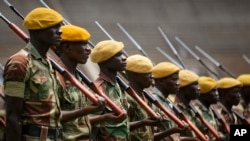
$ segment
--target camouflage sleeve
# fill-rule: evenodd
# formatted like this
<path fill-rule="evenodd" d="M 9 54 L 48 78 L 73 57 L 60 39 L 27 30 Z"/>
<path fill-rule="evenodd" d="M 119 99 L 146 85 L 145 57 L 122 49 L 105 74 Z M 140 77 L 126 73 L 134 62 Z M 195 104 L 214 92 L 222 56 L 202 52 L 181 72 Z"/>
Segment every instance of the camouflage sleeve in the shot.
<path fill-rule="evenodd" d="M 4 73 L 3 78 L 4 76 L 4 83 L 5 87 L 4 91 L 6 95 L 18 97 L 22 98 L 24 97 L 25 83 L 26 75 L 28 70 L 27 68 L 28 64 L 28 60 L 25 56 L 21 55 L 18 55 L 14 56 L 8 60 L 5 66 Z"/>

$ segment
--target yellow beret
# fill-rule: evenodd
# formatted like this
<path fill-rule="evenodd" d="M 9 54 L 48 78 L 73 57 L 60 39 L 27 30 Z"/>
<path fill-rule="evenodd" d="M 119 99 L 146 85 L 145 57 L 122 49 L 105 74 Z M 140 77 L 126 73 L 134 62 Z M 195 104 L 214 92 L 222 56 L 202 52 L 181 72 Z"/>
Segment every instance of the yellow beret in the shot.
<path fill-rule="evenodd" d="M 231 88 L 236 86 L 240 86 L 241 88 L 242 84 L 242 83 L 236 79 L 229 77 L 223 77 L 225 78 L 221 78 L 221 79 L 217 81 L 217 88 L 226 89 Z"/>
<path fill-rule="evenodd" d="M 63 19 L 62 15 L 58 13 L 58 12 L 54 10 L 49 8 L 39 7 L 34 9 L 30 12 L 27 15 L 24 19 L 23 24 L 26 29 L 31 30 L 43 29 L 51 27 L 57 24 L 62 22 L 63 20 Z"/>
<path fill-rule="evenodd" d="M 199 77 L 198 81 L 200 88 L 200 92 L 201 94 L 209 92 L 215 88 L 216 86 L 216 80 L 210 77 L 204 76 L 200 76 L 202 77 Z"/>
<path fill-rule="evenodd" d="M 155 66 L 154 67 L 152 71 L 153 77 L 156 78 L 163 78 L 169 76 L 174 73 L 179 71 L 181 69 L 172 63 L 168 62 L 162 62 L 160 63 L 159 63 Z"/>
<path fill-rule="evenodd" d="M 105 61 L 109 59 L 119 52 L 124 48 L 124 44 L 121 42 L 116 41 L 112 40 L 103 40 L 105 41 L 101 41 L 97 44 L 96 45 L 92 51 L 90 55 L 90 57 L 92 61 L 92 62 L 96 63 L 100 63 Z"/>
<path fill-rule="evenodd" d="M 135 54 L 137 55 L 132 55 L 127 58 L 126 63 L 127 63 L 126 66 L 126 70 L 138 73 L 151 73 L 153 68 L 153 64 L 152 63 L 148 58 L 141 55 Z"/>
<path fill-rule="evenodd" d="M 61 35 L 62 41 L 87 41 L 90 37 L 91 36 L 89 32 L 85 29 L 74 25 L 63 25 L 65 26 L 61 26 L 62 33 Z"/>
<path fill-rule="evenodd" d="M 180 88 L 186 86 L 187 86 L 197 81 L 198 81 L 199 77 L 197 74 L 189 70 L 180 70 L 179 73 L 179 86 Z"/>
<path fill-rule="evenodd" d="M 238 76 L 237 80 L 239 80 L 243 85 L 244 86 L 250 86 L 250 74 L 243 74 L 239 76 Z"/>

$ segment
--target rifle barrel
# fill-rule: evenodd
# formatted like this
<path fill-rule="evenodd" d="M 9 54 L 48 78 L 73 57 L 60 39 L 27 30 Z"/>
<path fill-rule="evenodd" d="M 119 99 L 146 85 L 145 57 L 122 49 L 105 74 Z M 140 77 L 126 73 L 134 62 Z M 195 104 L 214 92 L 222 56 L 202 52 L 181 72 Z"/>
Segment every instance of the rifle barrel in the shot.
<path fill-rule="evenodd" d="M 183 62 L 183 61 L 180 57 L 178 53 L 175 48 L 166 35 L 160 27 L 158 27 L 158 29 L 165 40 L 168 44 L 174 54 L 182 66 L 183 68 L 187 68 L 186 67 Z"/>
<path fill-rule="evenodd" d="M 199 62 L 200 62 L 201 65 L 205 67 L 208 71 L 218 78 L 220 78 L 220 76 L 209 68 L 201 59 L 201 58 L 192 51 L 182 40 L 179 40 L 181 39 L 176 36 L 175 38 L 182 46 L 184 48 Z"/>
<path fill-rule="evenodd" d="M 103 26 L 97 21 L 95 21 L 96 25 L 107 35 L 109 39 L 114 40 L 114 38 L 106 31 L 108 30 L 105 30 Z M 122 50 L 122 51 L 126 57 L 128 57 L 128 53 L 124 50 Z"/>
<path fill-rule="evenodd" d="M 156 48 L 159 52 L 173 63 L 179 67 L 179 68 L 184 69 L 182 65 L 181 65 L 170 56 L 164 51 L 159 47 L 156 47 Z"/>
<path fill-rule="evenodd" d="M 223 71 L 225 72 L 232 77 L 236 78 L 236 75 L 234 74 L 229 70 L 217 61 L 207 53 L 199 47 L 197 46 L 194 47 L 201 53 L 214 64 Z"/>
<path fill-rule="evenodd" d="M 14 7 L 11 3 L 10 4 L 8 0 L 4 0 L 5 3 L 9 6 L 11 10 L 15 12 L 21 19 L 24 19 L 24 16 Z"/>
<path fill-rule="evenodd" d="M 149 58 L 148 54 L 142 49 L 142 48 L 132 37 L 123 27 L 120 23 L 117 23 L 117 25 L 125 34 L 132 42 L 136 47 L 144 56 Z"/>
<path fill-rule="evenodd" d="M 245 61 L 249 64 L 250 64 L 250 60 L 244 53 L 242 56 Z"/>

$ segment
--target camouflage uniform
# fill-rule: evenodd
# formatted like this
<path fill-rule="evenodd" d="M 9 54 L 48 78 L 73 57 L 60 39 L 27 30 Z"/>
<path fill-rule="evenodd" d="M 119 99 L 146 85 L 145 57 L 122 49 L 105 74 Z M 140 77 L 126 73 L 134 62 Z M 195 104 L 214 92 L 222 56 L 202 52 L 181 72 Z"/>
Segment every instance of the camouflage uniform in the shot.
<path fill-rule="evenodd" d="M 59 97 L 60 101 L 60 106 L 62 110 L 69 111 L 82 108 L 83 107 L 89 103 L 89 102 L 86 96 L 77 88 L 73 85 L 72 85 L 70 81 L 66 80 L 63 80 L 63 77 L 62 79 L 62 86 L 64 86 L 64 93 L 60 93 Z M 82 138 L 86 140 L 90 139 L 90 133 L 91 127 L 89 119 L 89 118 L 87 115 L 64 123 L 62 123 L 63 129 L 63 140 L 66 141 L 74 141 L 78 138 Z M 81 83 L 82 81 L 79 75 L 77 75 L 76 77 Z"/>
<path fill-rule="evenodd" d="M 233 109 L 237 111 L 243 115 L 249 122 L 250 120 L 250 104 L 246 105 L 242 99 L 239 104 L 237 106 L 233 106 Z"/>
<path fill-rule="evenodd" d="M 59 100 L 57 96 L 58 88 L 58 82 L 55 77 L 56 73 L 53 69 L 49 61 L 42 58 L 36 49 L 29 43 L 26 47 L 11 57 L 7 62 L 5 66 L 4 76 L 5 94 L 6 95 L 14 97 L 23 98 L 24 100 L 23 107 L 23 111 L 21 119 L 22 131 L 22 140 L 37 141 L 43 139 L 47 141 L 56 140 L 49 138 L 45 135 L 42 132 L 47 130 L 49 126 L 50 130 L 61 132 L 58 128 L 61 128 L 60 119 L 61 112 L 60 114 Z M 32 127 L 29 125 L 33 125 L 32 128 L 41 128 L 41 135 L 34 136 L 30 136 L 26 133 L 24 134 L 25 130 L 24 127 Z M 18 70 L 13 70 L 12 68 L 14 64 Z M 31 131 L 25 131 L 28 132 L 35 132 L 35 130 L 31 129 Z M 60 139 L 60 133 L 56 138 Z"/>
<path fill-rule="evenodd" d="M 241 124 L 240 120 L 238 119 L 236 115 L 232 112 L 227 110 L 224 106 L 224 105 L 219 102 L 217 105 L 218 105 L 218 110 L 221 115 L 222 115 L 226 122 L 227 123 L 230 125 L 234 125 Z M 229 135 L 225 135 L 227 140 L 231 139 L 230 138 L 230 137 Z M 221 131 L 224 131 L 223 127 L 222 129 L 218 129 Z"/>
<path fill-rule="evenodd" d="M 195 100 L 193 103 L 195 107 L 198 111 L 204 118 L 214 129 L 218 131 L 219 129 L 219 121 L 216 120 L 214 116 L 213 112 L 211 108 L 207 109 L 199 100 Z M 214 140 L 216 139 L 212 133 L 210 132 L 206 126 L 202 126 L 200 129 L 202 132 L 207 134 L 210 140 Z"/>
<path fill-rule="evenodd" d="M 119 123 L 113 122 L 111 121 L 99 124 L 92 128 L 98 129 L 98 133 L 94 133 L 97 134 L 94 136 L 98 137 L 98 141 L 104 141 L 108 140 L 113 141 L 130 141 L 129 136 L 129 125 L 128 118 L 126 118 L 123 122 Z M 103 73 L 102 72 L 96 80 L 95 83 L 99 89 L 100 88 L 116 105 L 117 105 L 122 109 L 126 111 L 128 110 L 128 106 L 127 98 L 124 92 L 122 92 L 118 84 L 119 83 L 114 83 Z M 113 111 L 107 106 L 103 112 L 106 113 Z"/>
<path fill-rule="evenodd" d="M 128 96 L 128 100 L 130 105 L 128 113 L 129 113 L 129 121 L 131 122 L 143 120 L 143 119 L 148 118 L 148 116 L 144 109 L 138 104 L 136 100 L 135 100 L 130 96 Z M 151 126 L 143 126 L 143 127 L 135 129 L 131 131 L 130 130 L 130 135 L 131 141 L 154 141 L 153 130 Z M 148 103 L 146 97 L 145 99 L 144 95 L 139 96 L 147 103 Z"/>
<path fill-rule="evenodd" d="M 202 124 L 200 120 L 198 119 L 193 111 L 191 111 L 191 109 L 186 107 L 182 102 L 178 102 L 178 98 L 176 98 L 176 102 L 175 100 L 177 106 L 192 123 L 199 129 L 201 129 L 203 125 Z M 185 131 L 180 133 L 180 136 L 183 137 L 196 137 L 195 133 L 191 130 L 185 130 Z"/>
<path fill-rule="evenodd" d="M 233 125 L 241 124 L 241 123 L 237 117 L 233 112 L 227 110 L 224 106 L 224 105 L 219 102 L 218 105 L 218 109 L 219 111 L 225 119 L 225 120 L 228 124 Z"/>
<path fill-rule="evenodd" d="M 160 113 L 164 120 L 165 121 L 161 122 L 161 126 L 159 127 L 158 128 L 156 131 L 157 132 L 171 129 L 172 128 L 176 125 L 175 124 L 171 119 L 170 120 L 168 116 L 158 108 L 155 106 L 153 106 L 153 109 L 158 113 Z M 160 103 L 164 105 L 164 107 L 166 107 L 170 112 L 174 113 L 173 108 L 171 105 L 171 104 L 162 94 L 155 86 L 152 90 L 152 92 Z M 164 140 L 168 141 L 171 140 L 178 141 L 179 139 L 179 133 L 175 133 L 168 137 L 164 137 L 166 138 Z"/>

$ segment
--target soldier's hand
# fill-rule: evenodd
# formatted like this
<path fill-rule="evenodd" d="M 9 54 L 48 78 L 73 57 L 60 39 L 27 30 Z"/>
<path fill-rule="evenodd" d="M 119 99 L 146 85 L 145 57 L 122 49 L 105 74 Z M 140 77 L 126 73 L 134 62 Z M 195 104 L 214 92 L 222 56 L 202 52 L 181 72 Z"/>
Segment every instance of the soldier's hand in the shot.
<path fill-rule="evenodd" d="M 117 115 L 114 113 L 109 113 L 105 114 L 105 118 L 106 118 L 111 121 L 119 123 L 123 121 L 127 118 L 127 113 L 123 112 L 125 113 L 119 114 L 121 115 Z"/>
<path fill-rule="evenodd" d="M 98 100 L 95 104 L 94 102 L 94 105 L 99 107 L 99 110 L 104 110 L 106 105 L 106 101 L 105 100 L 103 97 L 96 94 L 94 95 L 96 96 Z"/>
<path fill-rule="evenodd" d="M 145 118 L 143 121 L 145 125 L 152 126 L 157 126 L 161 123 L 162 119 L 158 118 L 157 119 L 149 118 Z"/>

